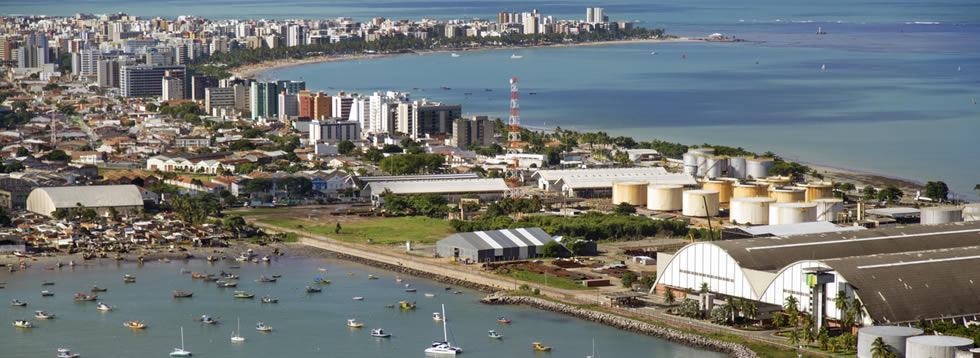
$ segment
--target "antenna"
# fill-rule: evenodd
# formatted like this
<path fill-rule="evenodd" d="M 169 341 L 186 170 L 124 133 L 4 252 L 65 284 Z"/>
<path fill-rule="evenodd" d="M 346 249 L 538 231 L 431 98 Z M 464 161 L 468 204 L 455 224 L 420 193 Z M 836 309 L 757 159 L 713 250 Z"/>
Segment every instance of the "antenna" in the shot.
<path fill-rule="evenodd" d="M 517 154 L 521 153 L 520 122 L 518 96 L 518 78 L 513 76 L 510 80 L 511 93 L 510 108 L 510 114 L 508 122 L 508 154 Z M 508 170 L 511 175 L 508 179 L 508 183 L 515 188 L 519 179 L 519 158 L 513 155 L 511 162 L 508 166 Z M 516 192 L 511 194 L 516 198 Z"/>

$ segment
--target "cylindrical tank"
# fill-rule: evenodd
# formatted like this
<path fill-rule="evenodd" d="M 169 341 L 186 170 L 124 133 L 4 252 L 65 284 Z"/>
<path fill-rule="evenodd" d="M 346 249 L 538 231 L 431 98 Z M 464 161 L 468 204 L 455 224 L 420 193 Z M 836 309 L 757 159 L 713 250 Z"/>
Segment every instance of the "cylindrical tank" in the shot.
<path fill-rule="evenodd" d="M 683 187 L 679 185 L 662 185 L 650 184 L 647 190 L 647 208 L 651 210 L 668 211 L 675 211 L 683 209 Z"/>
<path fill-rule="evenodd" d="M 769 175 L 769 169 L 773 167 L 774 161 L 770 158 L 747 158 L 746 161 L 746 178 L 750 177 L 754 179 L 765 178 Z"/>
<path fill-rule="evenodd" d="M 817 216 L 816 221 L 836 221 L 838 214 L 844 212 L 843 199 L 827 198 L 813 200 L 812 203 L 816 204 Z"/>
<path fill-rule="evenodd" d="M 711 178 L 717 178 L 721 176 L 727 166 L 727 158 L 720 156 L 707 156 L 705 164 L 705 175 Z"/>
<path fill-rule="evenodd" d="M 702 147 L 700 148 L 689 148 L 688 152 L 696 153 L 706 155 L 714 155 L 715 151 L 714 148 L 706 147 Z"/>
<path fill-rule="evenodd" d="M 740 224 L 769 225 L 769 207 L 776 200 L 766 197 L 736 197 L 731 200 L 730 220 L 734 223 Z"/>
<path fill-rule="evenodd" d="M 728 176 L 733 178 L 744 179 L 746 175 L 746 157 L 733 157 L 729 158 Z"/>
<path fill-rule="evenodd" d="M 715 216 L 719 214 L 719 192 L 710 190 L 690 190 L 683 193 L 682 205 L 683 209 L 682 213 L 686 216 L 698 217 Z"/>
<path fill-rule="evenodd" d="M 697 154 L 693 152 L 687 152 L 683 154 L 684 173 L 688 174 L 692 176 L 697 176 L 697 169 L 698 165 L 697 160 Z"/>
<path fill-rule="evenodd" d="M 815 182 L 799 185 L 806 189 L 806 195 L 805 202 L 811 202 L 817 199 L 829 198 L 833 198 L 833 184 L 829 182 Z"/>
<path fill-rule="evenodd" d="M 647 204 L 647 187 L 650 183 L 639 181 L 627 181 L 623 182 L 615 183 L 613 185 L 612 199 L 614 206 L 624 202 L 634 206 Z"/>
<path fill-rule="evenodd" d="M 792 178 L 788 176 L 770 176 L 763 179 L 757 180 L 767 182 L 770 184 L 770 187 L 780 187 L 789 186 L 792 182 Z"/>
<path fill-rule="evenodd" d="M 968 338 L 949 336 L 923 335 L 907 338 L 906 343 L 905 356 L 909 358 L 954 358 L 957 351 L 964 351 L 973 348 L 973 340 Z"/>
<path fill-rule="evenodd" d="M 769 225 L 793 224 L 816 221 L 816 204 L 810 203 L 798 203 L 772 203 L 769 207 Z"/>
<path fill-rule="evenodd" d="M 964 221 L 980 221 L 980 203 L 973 203 L 965 205 L 963 209 L 962 215 Z"/>
<path fill-rule="evenodd" d="M 779 203 L 789 203 L 804 202 L 806 190 L 802 188 L 792 187 L 782 187 L 780 188 L 774 188 L 769 191 L 769 197 L 775 199 Z"/>
<path fill-rule="evenodd" d="M 768 197 L 768 183 L 750 182 L 746 183 L 736 184 L 733 189 L 733 197 Z"/>
<path fill-rule="evenodd" d="M 893 348 L 900 358 L 905 356 L 906 342 L 908 338 L 920 335 L 924 332 L 921 329 L 908 327 L 896 326 L 871 326 L 859 329 L 858 333 L 857 354 L 857 358 L 873 358 L 872 351 L 873 343 L 879 336 L 883 340 L 885 344 Z"/>
<path fill-rule="evenodd" d="M 696 153 L 695 155 L 697 162 L 697 169 L 696 176 L 702 176 L 706 175 L 707 169 L 707 155 L 699 153 Z"/>
<path fill-rule="evenodd" d="M 733 184 L 731 181 L 717 180 L 707 180 L 702 183 L 702 189 L 707 190 L 711 190 L 719 192 L 719 201 L 723 203 L 731 202 L 730 201 L 733 194 Z"/>
<path fill-rule="evenodd" d="M 924 225 L 935 225 L 955 222 L 959 222 L 963 220 L 962 215 L 963 209 L 958 207 L 928 207 L 920 209 L 920 223 Z"/>

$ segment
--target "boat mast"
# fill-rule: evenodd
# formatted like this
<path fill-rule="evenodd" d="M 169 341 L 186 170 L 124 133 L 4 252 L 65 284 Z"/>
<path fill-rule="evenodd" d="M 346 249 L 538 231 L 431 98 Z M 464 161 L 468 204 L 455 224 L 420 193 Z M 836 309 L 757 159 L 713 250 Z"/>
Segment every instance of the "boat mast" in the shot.
<path fill-rule="evenodd" d="M 181 349 L 183 352 L 184 348 L 184 340 L 183 329 L 181 325 L 180 329 L 181 337 Z"/>
<path fill-rule="evenodd" d="M 447 320 L 445 312 L 445 307 L 443 303 L 442 305 L 442 315 L 444 327 L 444 341 L 451 346 L 451 342 L 448 341 L 447 326 Z"/>

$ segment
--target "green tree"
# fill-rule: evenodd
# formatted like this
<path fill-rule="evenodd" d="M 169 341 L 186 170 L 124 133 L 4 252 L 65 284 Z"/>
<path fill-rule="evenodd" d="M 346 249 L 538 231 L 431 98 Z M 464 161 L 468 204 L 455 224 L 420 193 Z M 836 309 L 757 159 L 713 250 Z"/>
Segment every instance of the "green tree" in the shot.
<path fill-rule="evenodd" d="M 341 224 L 338 222 L 336 225 L 335 230 L 335 234 L 339 234 L 342 228 Z"/>
<path fill-rule="evenodd" d="M 829 334 L 829 330 L 825 327 L 820 327 L 817 337 L 818 344 L 821 350 L 827 350 L 828 348 L 830 338 Z"/>
<path fill-rule="evenodd" d="M 785 299 L 783 307 L 788 316 L 787 323 L 795 327 L 797 325 L 799 318 L 799 310 L 798 301 L 794 296 L 790 295 Z"/>
<path fill-rule="evenodd" d="M 665 294 L 664 301 L 667 305 L 671 305 L 674 304 L 676 299 L 672 289 L 668 288 L 665 288 Z"/>
<path fill-rule="evenodd" d="M 59 149 L 56 149 L 42 156 L 41 159 L 51 161 L 70 161 L 71 157 L 69 156 L 63 151 Z"/>
<path fill-rule="evenodd" d="M 870 185 L 868 185 L 863 188 L 862 192 L 864 200 L 876 200 L 878 197 L 878 193 L 876 189 Z"/>
<path fill-rule="evenodd" d="M 29 155 L 30 155 L 30 151 L 27 148 L 23 147 L 18 147 L 16 154 L 17 157 L 23 157 Z"/>
<path fill-rule="evenodd" d="M 882 337 L 877 337 L 872 343 L 872 347 L 871 352 L 873 358 L 889 358 L 891 353 L 888 348 L 888 345 L 884 342 Z"/>
<path fill-rule="evenodd" d="M 949 189 L 946 183 L 939 181 L 929 181 L 925 186 L 925 196 L 934 200 L 938 202 L 944 202 L 948 199 Z"/>
<path fill-rule="evenodd" d="M 564 255 L 565 250 L 560 244 L 553 240 L 549 240 L 548 242 L 543 245 L 542 252 L 543 256 L 548 257 L 560 257 Z"/>
<path fill-rule="evenodd" d="M 839 311 L 840 317 L 844 317 L 845 313 L 848 309 L 849 304 L 848 303 L 849 299 L 845 291 L 846 290 L 839 290 L 835 298 L 835 308 Z"/>
<path fill-rule="evenodd" d="M 644 290 L 648 290 L 653 287 L 656 281 L 656 273 L 652 273 L 651 275 L 645 276 L 641 278 L 640 278 L 639 282 L 641 286 Z"/>
<path fill-rule="evenodd" d="M 773 325 L 775 325 L 778 329 L 778 327 L 782 327 L 787 325 L 787 317 L 785 313 L 783 312 L 777 312 L 773 314 L 772 321 Z"/>
<path fill-rule="evenodd" d="M 789 332 L 789 339 L 791 343 L 791 344 L 795 345 L 799 343 L 800 341 L 801 335 L 799 330 L 795 329 L 794 329 L 790 331 Z"/>
<path fill-rule="evenodd" d="M 240 239 L 242 229 L 247 226 L 246 221 L 240 216 L 236 215 L 232 215 L 224 218 L 222 225 L 227 229 L 234 231 L 236 234 L 236 238 Z"/>
<path fill-rule="evenodd" d="M 145 105 L 145 108 L 147 112 L 155 112 L 158 110 L 158 106 L 156 104 L 152 103 L 149 103 Z"/>
<path fill-rule="evenodd" d="M 709 285 L 707 282 L 703 282 L 700 287 L 700 288 L 699 292 L 703 294 L 706 293 L 708 293 L 710 289 Z"/>
<path fill-rule="evenodd" d="M 345 155 L 347 155 L 351 153 L 356 147 L 353 142 L 349 141 L 350 140 L 346 140 L 339 142 L 337 146 L 338 150 L 338 153 Z"/>
<path fill-rule="evenodd" d="M 628 288 L 632 287 L 632 286 L 637 280 L 638 279 L 636 274 L 632 272 L 627 272 L 622 275 L 620 279 L 623 287 Z"/>
<path fill-rule="evenodd" d="M 118 210 L 115 209 L 115 207 L 110 207 L 108 211 L 111 220 L 115 222 L 119 221 L 120 217 Z"/>
<path fill-rule="evenodd" d="M 890 185 L 878 192 L 878 200 L 882 201 L 893 202 L 902 198 L 904 194 L 901 190 L 896 187 L 892 185 Z"/>
<path fill-rule="evenodd" d="M 376 163 L 380 162 L 384 157 L 382 152 L 375 147 L 371 147 L 366 151 L 364 152 L 363 157 L 367 160 Z"/>
<path fill-rule="evenodd" d="M 636 208 L 628 202 L 622 202 L 615 207 L 614 212 L 617 215 L 630 215 L 636 213 Z"/>
<path fill-rule="evenodd" d="M 802 328 L 803 332 L 801 337 L 805 345 L 808 345 L 815 340 L 813 328 L 814 320 L 812 314 L 804 314 L 802 321 L 803 321 Z"/>

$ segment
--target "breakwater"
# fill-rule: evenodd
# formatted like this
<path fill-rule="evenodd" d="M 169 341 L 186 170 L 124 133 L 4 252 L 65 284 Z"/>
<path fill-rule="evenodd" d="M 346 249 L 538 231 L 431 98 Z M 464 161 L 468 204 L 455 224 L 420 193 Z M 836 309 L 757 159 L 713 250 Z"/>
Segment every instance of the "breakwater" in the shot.
<path fill-rule="evenodd" d="M 492 294 L 481 299 L 481 303 L 490 304 L 504 304 L 523 305 L 547 311 L 566 315 L 606 325 L 623 330 L 652 336 L 694 347 L 725 353 L 734 358 L 758 358 L 757 354 L 743 345 L 707 338 L 702 336 L 659 326 L 616 315 L 579 308 L 565 304 L 527 296 L 507 296 L 499 294 Z"/>

